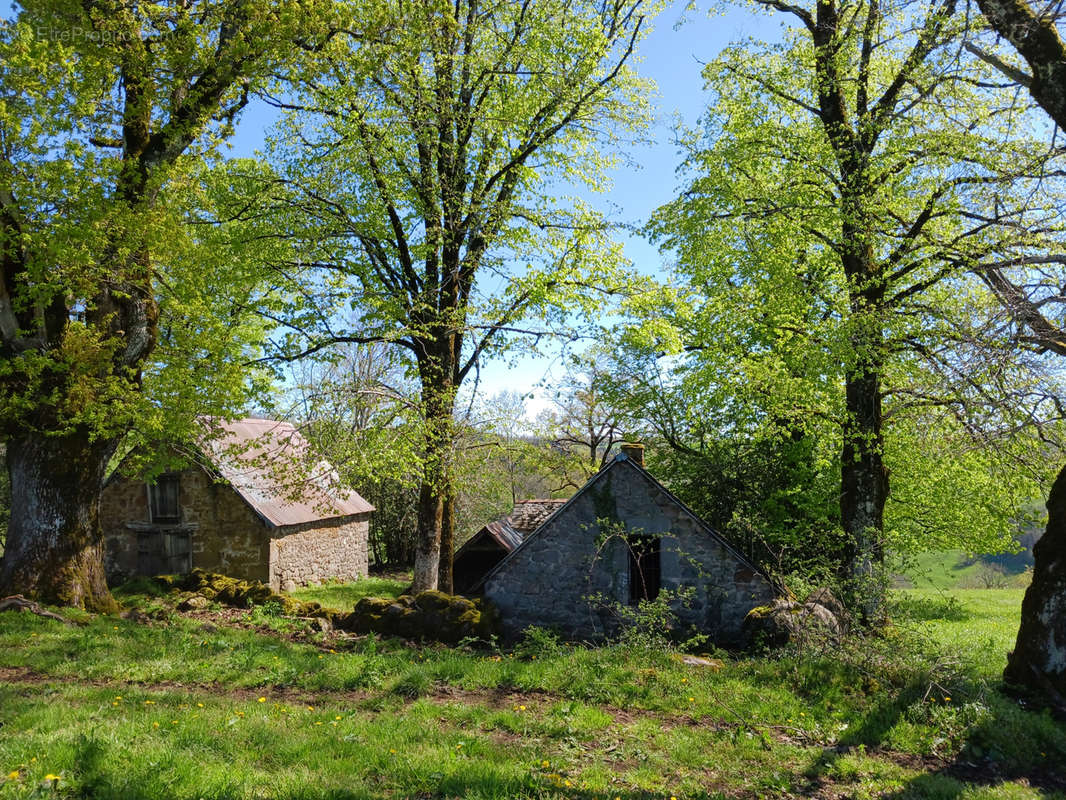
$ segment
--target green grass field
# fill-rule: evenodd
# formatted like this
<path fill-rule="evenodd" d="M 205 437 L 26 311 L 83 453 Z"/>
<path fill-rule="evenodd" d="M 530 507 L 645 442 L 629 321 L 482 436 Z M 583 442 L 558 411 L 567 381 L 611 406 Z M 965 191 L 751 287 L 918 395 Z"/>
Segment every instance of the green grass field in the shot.
<path fill-rule="evenodd" d="M 351 583 L 329 582 L 296 590 L 290 593 L 293 597 L 306 602 L 317 602 L 327 608 L 343 611 L 351 611 L 358 600 L 364 597 L 398 597 L 410 582 L 410 575 L 403 576 L 367 577 Z"/>
<path fill-rule="evenodd" d="M 981 558 L 971 558 L 962 550 L 949 550 L 920 553 L 910 557 L 899 569 L 911 587 L 922 589 L 1024 588 L 1029 578 L 1023 571 L 1020 563 L 1010 565 L 998 566 Z"/>
<path fill-rule="evenodd" d="M 881 637 L 855 640 L 820 650 L 722 658 L 722 668 L 689 667 L 668 652 L 564 646 L 540 636 L 515 652 L 448 648 L 308 632 L 301 622 L 223 608 L 188 616 L 169 612 L 165 599 L 136 595 L 123 597 L 156 618 L 143 622 L 98 616 L 72 627 L 26 614 L 0 613 L 0 797 L 154 798 L 608 798 L 825 797 L 1036 798 L 1066 788 L 1066 727 L 998 693 L 998 677 L 1015 632 L 1021 591 L 899 592 L 893 626 Z M 324 587 L 347 607 L 356 588 Z"/>

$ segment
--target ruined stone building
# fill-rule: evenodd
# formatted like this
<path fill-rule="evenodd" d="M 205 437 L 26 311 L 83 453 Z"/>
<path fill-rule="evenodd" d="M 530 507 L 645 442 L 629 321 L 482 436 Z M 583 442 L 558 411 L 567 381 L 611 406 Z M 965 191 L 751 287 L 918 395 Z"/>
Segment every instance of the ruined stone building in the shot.
<path fill-rule="evenodd" d="M 134 575 L 186 572 L 194 567 L 267 583 L 277 590 L 329 579 L 352 580 L 367 575 L 369 518 L 374 508 L 354 491 L 341 487 L 334 467 L 310 454 L 309 444 L 290 423 L 259 419 L 245 419 L 234 422 L 211 421 L 214 432 L 195 443 L 196 463 L 178 472 L 164 474 L 149 484 L 116 472 L 103 489 L 101 511 L 108 574 L 113 581 Z"/>
<path fill-rule="evenodd" d="M 483 577 L 521 543 L 524 538 L 538 528 L 546 519 L 567 501 L 560 499 L 531 499 L 516 502 L 512 511 L 506 516 L 485 525 L 455 553 L 453 564 L 453 580 L 455 591 L 460 594 L 473 594 Z"/>
<path fill-rule="evenodd" d="M 570 638 L 595 640 L 615 631 L 621 609 L 670 591 L 672 598 L 680 590 L 692 590 L 688 604 L 671 602 L 680 625 L 708 634 L 718 644 L 738 641 L 744 619 L 750 609 L 770 602 L 779 592 L 768 576 L 739 553 L 644 469 L 641 446 L 630 445 L 519 543 L 475 586 L 499 608 L 506 631 L 513 636 L 529 626 L 554 628 Z"/>

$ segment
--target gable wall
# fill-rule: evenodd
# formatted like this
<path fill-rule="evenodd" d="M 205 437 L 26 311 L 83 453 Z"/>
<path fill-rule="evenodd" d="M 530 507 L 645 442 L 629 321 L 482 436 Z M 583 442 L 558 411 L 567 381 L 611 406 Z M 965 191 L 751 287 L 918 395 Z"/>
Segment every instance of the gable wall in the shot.
<path fill-rule="evenodd" d="M 269 581 L 269 534 L 263 522 L 230 486 L 214 482 L 201 468 L 188 468 L 180 473 L 179 503 L 182 511 L 182 522 L 195 524 L 197 528 L 191 532 L 192 566 L 245 579 Z M 137 574 L 138 532 L 127 527 L 126 522 L 148 522 L 150 518 L 145 483 L 124 477 L 118 477 L 105 486 L 102 494 L 100 519 L 105 539 L 105 554 L 108 576 L 113 579 Z"/>
<path fill-rule="evenodd" d="M 368 538 L 370 513 L 286 527 L 277 530 L 270 544 L 270 586 L 276 590 L 290 590 L 298 586 L 332 579 L 349 581 L 368 576 Z"/>
<path fill-rule="evenodd" d="M 677 609 L 681 623 L 695 627 L 725 644 L 738 638 L 744 617 L 751 608 L 769 602 L 776 592 L 766 579 L 739 560 L 630 463 L 624 460 L 615 463 L 579 493 L 565 510 L 528 540 L 485 584 L 485 593 L 500 609 L 507 631 L 513 635 L 531 625 L 554 627 L 573 638 L 597 638 L 613 631 L 613 615 L 591 597 L 598 594 L 613 602 L 626 604 L 629 597 L 628 546 L 618 537 L 608 539 L 597 520 L 612 519 L 623 523 L 630 532 L 661 535 L 661 584 L 663 591 L 694 586 L 696 593 L 692 610 Z"/>

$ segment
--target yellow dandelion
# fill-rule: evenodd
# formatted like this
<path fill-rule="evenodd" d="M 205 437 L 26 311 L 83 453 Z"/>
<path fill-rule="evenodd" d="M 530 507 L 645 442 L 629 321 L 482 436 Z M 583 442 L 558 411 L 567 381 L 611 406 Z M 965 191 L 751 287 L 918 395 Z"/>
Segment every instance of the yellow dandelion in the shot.
<path fill-rule="evenodd" d="M 59 781 L 62 776 L 50 773 L 49 773 L 44 776 L 44 780 L 49 781 Z"/>
<path fill-rule="evenodd" d="M 114 699 L 116 701 L 120 701 L 124 698 L 121 696 L 115 696 Z"/>
<path fill-rule="evenodd" d="M 113 626 L 113 630 L 118 630 L 118 626 Z"/>
<path fill-rule="evenodd" d="M 540 763 L 543 768 L 547 768 L 550 766 L 550 762 L 548 760 L 544 760 Z"/>
<path fill-rule="evenodd" d="M 315 711 L 314 706 L 309 705 L 305 708 L 309 711 Z"/>
<path fill-rule="evenodd" d="M 318 659 L 323 659 L 324 657 L 323 655 L 319 654 L 318 657 Z"/>
<path fill-rule="evenodd" d="M 396 754 L 397 751 L 394 749 L 390 749 L 389 752 L 391 754 Z"/>
<path fill-rule="evenodd" d="M 950 702 L 951 698 L 946 696 L 945 698 L 944 696 L 944 702 Z"/>
<path fill-rule="evenodd" d="M 8 780 L 16 780 L 19 778 L 20 774 L 19 770 L 14 770 L 7 775 Z"/>
<path fill-rule="evenodd" d="M 317 721 L 316 720 L 315 725 L 321 725 L 324 724 L 320 721 Z"/>
<path fill-rule="evenodd" d="M 572 784 L 570 780 L 568 779 L 564 781 L 564 785 L 569 788 Z"/>
<path fill-rule="evenodd" d="M 204 704 L 201 702 L 199 702 L 196 704 L 198 708 L 204 708 Z"/>
<path fill-rule="evenodd" d="M 154 701 L 148 700 L 146 700 L 145 699 L 144 704 L 149 705 L 154 704 Z"/>
<path fill-rule="evenodd" d="M 266 698 L 264 697 L 259 697 L 257 701 L 257 702 L 261 703 L 265 703 L 266 702 Z"/>
<path fill-rule="evenodd" d="M 694 702 L 694 697 L 691 696 L 687 698 L 690 703 Z"/>
<path fill-rule="evenodd" d="M 519 705 L 519 709 L 520 711 L 524 711 L 526 710 L 526 706 L 524 705 Z"/>
<path fill-rule="evenodd" d="M 159 722 L 153 722 L 152 725 L 153 728 L 158 728 L 159 726 Z"/>
<path fill-rule="evenodd" d="M 341 720 L 343 718 L 339 715 L 338 715 L 333 719 L 337 720 Z"/>
<path fill-rule="evenodd" d="M 171 721 L 171 724 L 174 725 L 178 724 L 178 719 L 177 721 L 176 719 Z"/>

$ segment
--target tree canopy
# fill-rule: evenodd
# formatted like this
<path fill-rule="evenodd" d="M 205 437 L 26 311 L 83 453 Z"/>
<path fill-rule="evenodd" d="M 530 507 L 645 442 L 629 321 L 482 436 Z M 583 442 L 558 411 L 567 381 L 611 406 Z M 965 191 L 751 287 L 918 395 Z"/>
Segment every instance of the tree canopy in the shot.
<path fill-rule="evenodd" d="M 602 297 L 625 283 L 621 259 L 602 218 L 577 200 L 559 196 L 554 183 L 565 179 L 601 189 L 618 137 L 640 131 L 647 121 L 646 87 L 628 66 L 656 8 L 642 0 L 612 3 L 529 0 L 519 3 L 388 2 L 374 6 L 376 36 L 356 41 L 339 38 L 293 72 L 293 88 L 275 104 L 288 111 L 273 154 L 292 199 L 285 228 L 306 245 L 298 268 L 310 268 L 313 302 L 295 314 L 288 358 L 306 355 L 342 342 L 387 342 L 405 349 L 419 381 L 424 434 L 415 586 L 436 587 L 443 539 L 445 582 L 451 553 L 452 479 L 449 461 L 456 389 L 489 353 L 498 353 L 524 333 L 536 339 L 569 324 L 574 311 L 599 309 Z M 336 312 L 343 304 L 358 309 L 360 325 L 355 331 L 338 325 Z M 369 14 L 365 7 L 353 5 L 350 13 Z"/>

